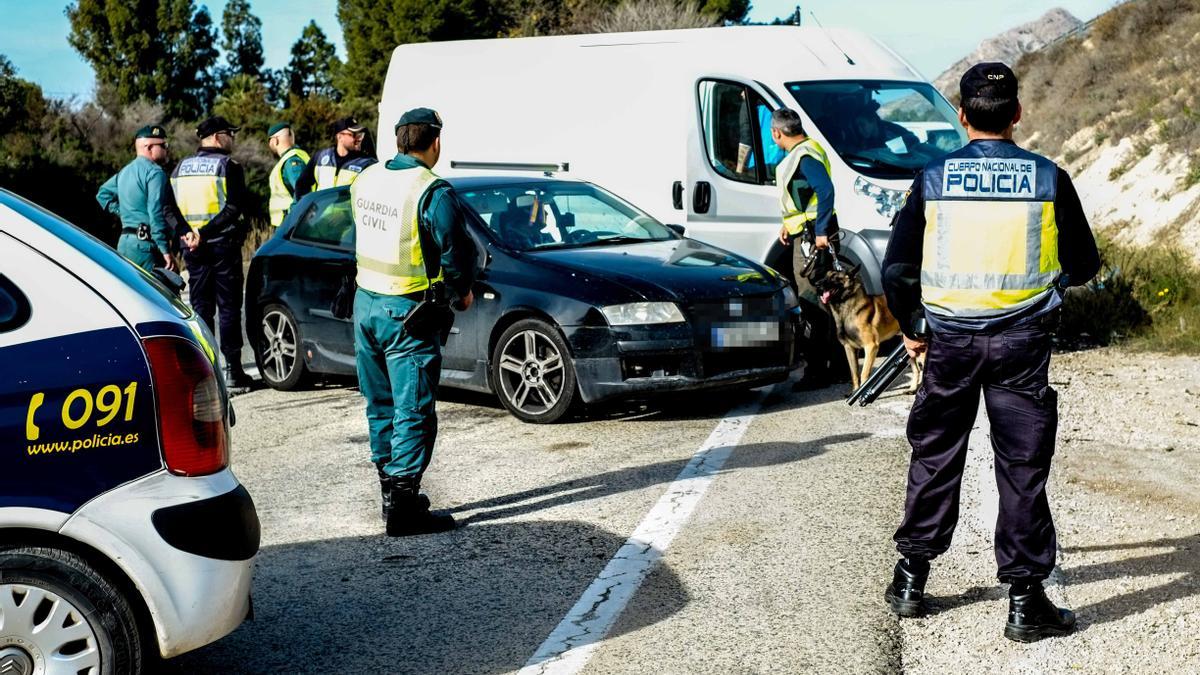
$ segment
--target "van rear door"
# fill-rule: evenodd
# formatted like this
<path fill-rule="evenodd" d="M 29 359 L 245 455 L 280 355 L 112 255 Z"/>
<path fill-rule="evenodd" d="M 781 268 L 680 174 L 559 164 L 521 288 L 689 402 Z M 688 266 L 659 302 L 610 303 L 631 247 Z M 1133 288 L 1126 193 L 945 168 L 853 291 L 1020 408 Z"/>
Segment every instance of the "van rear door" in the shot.
<path fill-rule="evenodd" d="M 764 261 L 780 228 L 778 197 L 774 185 L 774 170 L 785 154 L 771 141 L 770 117 L 779 100 L 758 83 L 726 75 L 706 75 L 697 79 L 691 93 L 694 99 L 695 133 L 689 135 L 687 151 L 687 187 L 684 200 L 687 213 L 687 232 L 689 236 L 743 255 L 753 260 Z"/>

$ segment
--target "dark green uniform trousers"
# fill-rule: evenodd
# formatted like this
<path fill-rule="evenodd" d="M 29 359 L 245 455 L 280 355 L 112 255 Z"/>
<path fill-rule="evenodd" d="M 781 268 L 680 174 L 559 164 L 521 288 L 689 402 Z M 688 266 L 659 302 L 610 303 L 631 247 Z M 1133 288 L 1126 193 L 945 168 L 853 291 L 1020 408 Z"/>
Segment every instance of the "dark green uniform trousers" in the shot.
<path fill-rule="evenodd" d="M 156 245 L 151 241 L 139 240 L 136 234 L 128 233 L 122 233 L 117 243 L 117 252 L 121 255 L 148 272 L 157 266 L 163 266 L 163 260 Z"/>
<path fill-rule="evenodd" d="M 380 295 L 360 288 L 355 292 L 354 307 L 356 359 L 360 390 L 366 399 L 366 412 L 369 428 L 372 461 L 383 466 L 384 473 L 395 476 L 420 478 L 429 464 L 437 434 L 436 391 L 439 382 L 441 358 L 440 345 L 436 338 L 419 338 L 406 333 L 401 320 L 418 302 L 408 297 Z"/>

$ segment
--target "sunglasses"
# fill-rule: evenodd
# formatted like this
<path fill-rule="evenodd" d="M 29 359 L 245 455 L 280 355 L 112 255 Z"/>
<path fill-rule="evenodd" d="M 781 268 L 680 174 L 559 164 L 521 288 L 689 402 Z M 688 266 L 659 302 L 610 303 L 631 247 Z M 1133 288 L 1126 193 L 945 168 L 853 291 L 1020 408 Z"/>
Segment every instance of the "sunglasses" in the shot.
<path fill-rule="evenodd" d="M 169 147 L 168 143 L 164 142 L 163 143 L 149 144 L 146 146 L 151 149 L 159 147 L 163 148 L 165 151 Z"/>

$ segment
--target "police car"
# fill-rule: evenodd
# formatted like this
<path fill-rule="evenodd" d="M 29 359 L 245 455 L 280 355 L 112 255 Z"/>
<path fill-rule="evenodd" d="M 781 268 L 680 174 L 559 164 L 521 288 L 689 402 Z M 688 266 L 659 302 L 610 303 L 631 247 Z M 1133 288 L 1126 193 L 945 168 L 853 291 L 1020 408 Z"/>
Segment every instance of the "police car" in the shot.
<path fill-rule="evenodd" d="M 212 336 L 174 291 L 83 231 L 18 196 L 0 188 L 0 673 L 139 673 L 157 653 L 166 658 L 203 646 L 229 633 L 249 615 L 252 565 L 259 546 L 259 525 L 252 499 L 229 469 L 231 410 L 215 361 Z"/>

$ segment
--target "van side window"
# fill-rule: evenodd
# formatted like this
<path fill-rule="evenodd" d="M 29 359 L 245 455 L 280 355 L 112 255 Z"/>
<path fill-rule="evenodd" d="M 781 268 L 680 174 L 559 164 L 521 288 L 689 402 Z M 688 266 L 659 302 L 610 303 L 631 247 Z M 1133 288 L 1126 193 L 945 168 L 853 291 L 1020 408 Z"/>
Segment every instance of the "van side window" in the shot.
<path fill-rule="evenodd" d="M 771 141 L 770 124 L 771 108 L 752 89 L 737 83 L 715 80 L 700 81 L 698 95 L 704 130 L 704 140 L 707 156 L 712 167 L 721 175 L 732 180 L 755 184 L 774 184 L 774 167 L 783 159 L 783 153 Z"/>
<path fill-rule="evenodd" d="M 4 275 L 0 274 L 0 332 L 7 332 L 19 328 L 27 322 L 30 316 L 31 310 L 28 300 L 25 295 L 13 282 Z"/>

